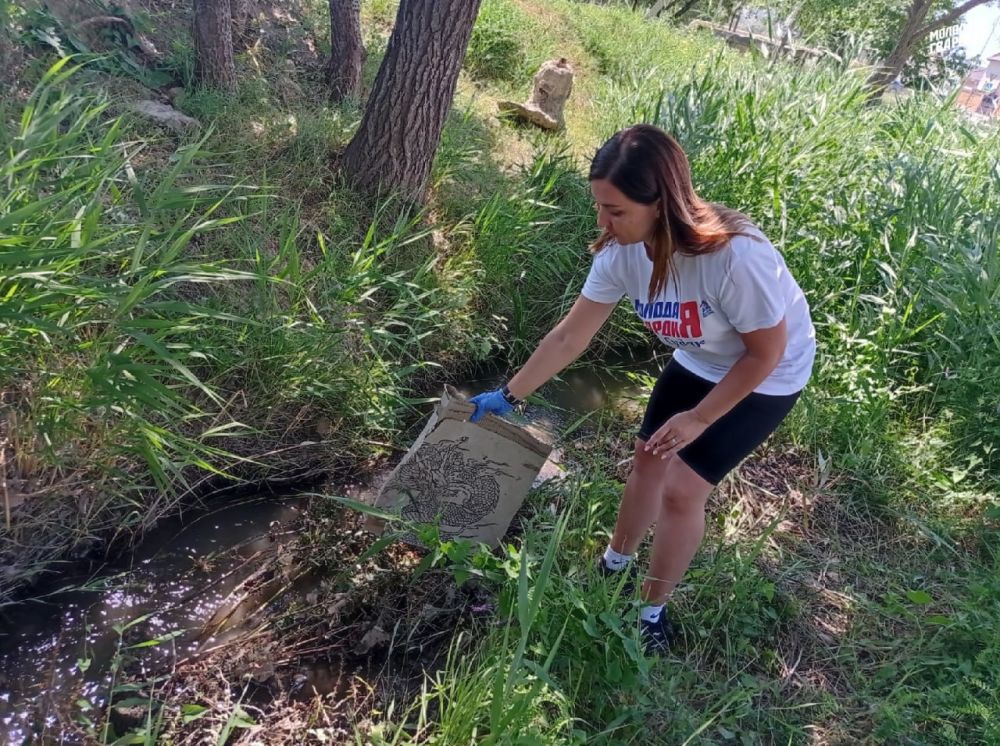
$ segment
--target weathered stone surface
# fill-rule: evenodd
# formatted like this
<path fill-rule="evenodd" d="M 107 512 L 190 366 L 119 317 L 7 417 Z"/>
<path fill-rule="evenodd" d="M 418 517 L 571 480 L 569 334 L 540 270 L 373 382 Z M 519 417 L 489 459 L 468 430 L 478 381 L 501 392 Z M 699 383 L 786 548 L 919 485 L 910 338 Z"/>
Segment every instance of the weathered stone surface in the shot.
<path fill-rule="evenodd" d="M 178 132 L 183 132 L 200 127 L 198 120 L 188 116 L 167 104 L 151 100 L 141 100 L 133 103 L 133 109 L 138 113 L 162 124 Z"/>
<path fill-rule="evenodd" d="M 509 101 L 498 101 L 500 111 L 529 121 L 543 128 L 552 130 L 561 129 L 565 126 L 563 114 L 565 103 L 572 91 L 573 70 L 564 57 L 557 60 L 549 60 L 544 63 L 534 77 L 532 94 L 528 101 L 523 104 Z"/>

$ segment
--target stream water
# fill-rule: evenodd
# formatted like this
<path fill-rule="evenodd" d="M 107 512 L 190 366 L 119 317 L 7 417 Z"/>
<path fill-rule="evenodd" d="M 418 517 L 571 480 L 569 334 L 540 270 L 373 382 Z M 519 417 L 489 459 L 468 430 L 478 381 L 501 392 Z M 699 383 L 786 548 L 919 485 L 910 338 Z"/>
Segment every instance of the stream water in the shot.
<path fill-rule="evenodd" d="M 187 510 L 182 516 L 161 522 L 130 554 L 81 576 L 63 578 L 24 602 L 0 609 L 0 744 L 64 742 L 55 734 L 66 718 L 97 717 L 114 683 L 123 652 L 140 663 L 145 676 L 168 672 L 174 664 L 214 642 L 209 625 L 237 588 L 255 571 L 259 558 L 289 538 L 306 502 L 295 495 L 261 495 L 217 501 L 207 508 Z M 664 361 L 660 360 L 620 362 L 602 370 L 582 368 L 546 385 L 540 392 L 550 407 L 532 407 L 529 418 L 536 427 L 557 433 L 585 413 L 602 409 L 613 402 L 638 396 L 641 388 L 625 371 L 655 375 Z M 467 397 L 498 384 L 496 376 L 462 382 L 455 387 Z M 365 500 L 367 490 L 358 484 L 340 485 L 340 494 Z"/>

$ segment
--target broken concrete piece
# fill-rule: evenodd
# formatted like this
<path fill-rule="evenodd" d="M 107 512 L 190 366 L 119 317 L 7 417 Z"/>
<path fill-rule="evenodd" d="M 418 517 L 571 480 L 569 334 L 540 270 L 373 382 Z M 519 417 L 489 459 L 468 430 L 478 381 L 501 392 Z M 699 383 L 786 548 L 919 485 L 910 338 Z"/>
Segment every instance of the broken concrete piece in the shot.
<path fill-rule="evenodd" d="M 185 132 L 199 127 L 200 123 L 195 119 L 186 115 L 169 105 L 151 100 L 141 100 L 134 103 L 132 108 L 138 113 L 143 115 L 178 132 Z"/>
<path fill-rule="evenodd" d="M 563 109 L 572 89 L 573 71 L 565 58 L 546 61 L 535 75 L 533 81 L 533 91 L 529 100 L 523 104 L 507 101 L 501 101 L 497 104 L 501 112 L 525 119 L 545 129 L 555 130 L 564 128 Z"/>

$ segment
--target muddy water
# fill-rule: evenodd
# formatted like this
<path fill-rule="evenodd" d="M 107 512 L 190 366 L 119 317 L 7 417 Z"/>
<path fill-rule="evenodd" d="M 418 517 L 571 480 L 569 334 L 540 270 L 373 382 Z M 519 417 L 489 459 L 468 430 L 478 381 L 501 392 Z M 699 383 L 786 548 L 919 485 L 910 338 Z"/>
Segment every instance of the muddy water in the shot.
<path fill-rule="evenodd" d="M 231 593 L 254 569 L 254 560 L 282 539 L 283 526 L 295 519 L 304 501 L 293 497 L 271 497 L 231 501 L 199 515 L 165 521 L 147 536 L 140 547 L 123 561 L 101 568 L 90 577 L 66 579 L 61 585 L 72 590 L 53 590 L 13 608 L 0 609 L 0 743 L 34 742 L 70 715 L 70 708 L 99 709 L 106 701 L 106 695 L 122 653 L 138 659 L 143 668 L 156 671 L 190 654 L 208 640 L 200 632 Z"/>
<path fill-rule="evenodd" d="M 306 503 L 295 496 L 269 496 L 216 503 L 211 510 L 190 511 L 183 517 L 160 524 L 129 557 L 98 569 L 89 576 L 64 579 L 54 590 L 14 607 L 0 608 L 0 744 L 59 742 L 63 723 L 89 716 L 96 721 L 126 657 L 149 678 L 217 641 L 210 625 L 243 582 L 253 574 L 263 556 L 291 538 L 290 529 Z M 664 360 L 620 363 L 600 371 L 590 369 L 571 372 L 539 391 L 548 406 L 528 408 L 527 419 L 541 429 L 557 434 L 584 414 L 641 394 L 639 386 L 626 371 L 655 374 Z M 458 391 L 470 396 L 499 384 L 501 379 L 494 376 L 457 383 Z M 340 492 L 360 500 L 367 496 L 358 485 L 344 485 Z M 549 465 L 540 477 L 554 476 L 559 470 Z"/>

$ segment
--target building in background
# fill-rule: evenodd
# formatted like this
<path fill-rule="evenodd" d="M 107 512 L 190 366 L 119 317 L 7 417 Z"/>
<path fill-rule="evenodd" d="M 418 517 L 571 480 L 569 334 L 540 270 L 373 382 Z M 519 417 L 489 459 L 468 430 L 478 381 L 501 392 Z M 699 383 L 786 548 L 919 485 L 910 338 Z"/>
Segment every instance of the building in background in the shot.
<path fill-rule="evenodd" d="M 986 65 L 969 72 L 964 81 L 957 99 L 958 105 L 975 115 L 982 116 L 992 119 L 1000 118 L 1000 56 L 1000 52 L 987 58 Z"/>

